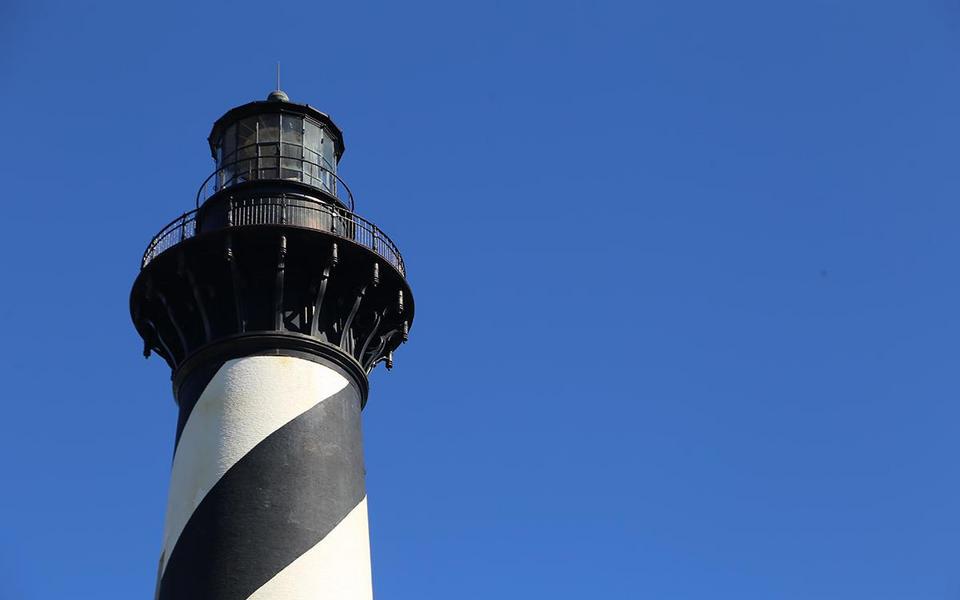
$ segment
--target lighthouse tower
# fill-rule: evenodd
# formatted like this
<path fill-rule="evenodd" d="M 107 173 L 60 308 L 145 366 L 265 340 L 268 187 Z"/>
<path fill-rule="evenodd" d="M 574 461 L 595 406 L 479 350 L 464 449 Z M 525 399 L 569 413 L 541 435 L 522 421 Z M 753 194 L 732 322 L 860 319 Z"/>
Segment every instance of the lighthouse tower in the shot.
<path fill-rule="evenodd" d="M 216 169 L 200 187 L 195 208 L 176 218 L 156 235 L 147 248 L 129 299 L 133 321 L 144 342 L 144 355 L 159 354 L 170 366 L 179 416 L 156 593 L 159 600 L 231 600 L 368 599 L 372 597 L 367 513 L 360 415 L 368 397 L 368 374 L 380 361 L 392 368 L 393 351 L 406 340 L 415 308 L 398 247 L 374 224 L 356 214 L 352 193 L 336 172 L 344 149 L 343 134 L 329 116 L 308 105 L 291 102 L 279 89 L 266 99 L 233 108 L 216 121 L 208 138 Z"/>

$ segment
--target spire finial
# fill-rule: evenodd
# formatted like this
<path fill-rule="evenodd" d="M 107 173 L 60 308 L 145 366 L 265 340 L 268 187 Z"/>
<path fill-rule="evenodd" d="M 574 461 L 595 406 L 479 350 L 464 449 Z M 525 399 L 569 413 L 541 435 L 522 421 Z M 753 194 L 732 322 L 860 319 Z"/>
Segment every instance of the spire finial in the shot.
<path fill-rule="evenodd" d="M 281 90 L 280 85 L 280 62 L 277 60 L 276 67 L 276 89 L 268 95 L 267 100 L 272 101 L 288 102 L 289 98 L 286 93 Z"/>

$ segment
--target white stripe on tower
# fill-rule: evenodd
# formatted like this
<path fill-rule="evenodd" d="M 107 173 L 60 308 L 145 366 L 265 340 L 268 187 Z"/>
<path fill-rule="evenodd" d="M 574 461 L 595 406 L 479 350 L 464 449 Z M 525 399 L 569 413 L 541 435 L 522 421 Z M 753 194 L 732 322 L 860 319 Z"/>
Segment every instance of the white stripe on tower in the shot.
<path fill-rule="evenodd" d="M 182 600 L 293 600 L 322 597 L 349 599 L 372 599 L 367 516 L 360 432 L 360 395 L 356 385 L 336 366 L 291 356 L 253 356 L 227 361 L 214 372 L 208 383 L 195 386 L 198 398 L 178 397 L 184 423 L 175 454 L 161 559 L 158 598 Z"/>
<path fill-rule="evenodd" d="M 337 527 L 320 542 L 293 562 L 250 596 L 250 600 L 288 600 L 304 598 L 372 598 L 370 554 L 368 526 L 367 503 L 365 497 Z M 315 590 L 324 590 L 324 595 L 304 595 Z"/>

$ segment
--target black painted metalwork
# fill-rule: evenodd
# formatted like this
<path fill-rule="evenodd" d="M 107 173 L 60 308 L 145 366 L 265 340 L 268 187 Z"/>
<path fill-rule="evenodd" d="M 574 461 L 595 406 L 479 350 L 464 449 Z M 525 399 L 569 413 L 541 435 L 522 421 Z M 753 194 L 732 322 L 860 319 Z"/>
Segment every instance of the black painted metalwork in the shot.
<path fill-rule="evenodd" d="M 356 214 L 353 194 L 334 170 L 343 152 L 342 133 L 327 116 L 309 106 L 276 100 L 255 102 L 231 110 L 215 124 L 209 139 L 217 168 L 198 189 L 195 208 L 180 215 L 153 237 L 142 258 L 141 270 L 131 293 L 131 314 L 144 343 L 145 355 L 156 352 L 169 363 L 177 380 L 214 351 L 226 355 L 239 351 L 230 344 L 243 340 L 243 352 L 269 352 L 287 346 L 335 356 L 361 374 L 383 361 L 392 366 L 394 350 L 407 339 L 414 310 L 403 258 L 396 244 L 374 224 Z M 269 123 L 275 118 L 280 131 L 291 121 L 292 140 L 296 141 L 295 123 L 312 123 L 332 144 L 327 165 L 310 159 L 307 148 L 317 140 L 304 138 L 299 150 L 291 155 L 291 140 L 257 125 L 251 132 L 230 134 L 238 140 L 251 134 L 255 140 L 223 156 L 224 138 L 239 123 Z"/>
<path fill-rule="evenodd" d="M 208 218 L 202 226 L 198 224 L 204 213 L 199 208 L 184 213 L 172 221 L 153 237 L 142 258 L 141 268 L 145 268 L 156 257 L 173 246 L 202 232 L 221 228 L 240 227 L 260 225 L 286 225 L 318 230 L 369 248 L 405 276 L 404 262 L 398 246 L 373 223 L 346 209 L 294 191 L 276 194 L 256 195 L 230 195 L 210 199 L 217 201 L 212 204 L 204 204 Z M 229 221 L 217 222 L 214 217 L 225 215 L 212 210 L 220 207 L 218 203 L 229 204 L 227 209 L 233 218 Z M 284 217 L 283 210 L 288 210 L 288 216 Z"/>

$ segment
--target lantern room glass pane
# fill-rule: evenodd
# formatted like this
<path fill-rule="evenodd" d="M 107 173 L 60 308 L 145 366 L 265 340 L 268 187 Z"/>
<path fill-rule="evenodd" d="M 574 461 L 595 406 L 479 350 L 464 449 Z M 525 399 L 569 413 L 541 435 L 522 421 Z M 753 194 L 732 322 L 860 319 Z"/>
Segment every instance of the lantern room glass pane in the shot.
<path fill-rule="evenodd" d="M 331 171 L 335 172 L 336 168 L 335 149 L 335 138 L 326 130 L 324 129 L 321 148 L 321 153 L 323 160 L 323 166 Z"/>
<path fill-rule="evenodd" d="M 258 146 L 260 153 L 260 158 L 258 159 L 259 167 L 257 173 L 260 179 L 278 179 L 278 153 L 279 149 L 277 143 L 262 143 Z"/>
<path fill-rule="evenodd" d="M 249 117 L 242 120 L 237 123 L 238 139 L 237 143 L 238 151 L 243 155 L 251 156 L 255 155 L 255 151 L 251 151 L 250 147 L 254 146 L 258 141 L 258 123 L 256 117 Z"/>
<path fill-rule="evenodd" d="M 327 129 L 324 128 L 320 147 L 321 158 L 320 162 L 327 171 L 322 172 L 321 176 L 324 182 L 324 187 L 333 194 L 336 195 L 337 191 L 335 174 L 336 170 L 335 143 L 334 138 Z"/>
<path fill-rule="evenodd" d="M 320 143 L 322 131 L 319 125 L 307 119 L 304 124 L 304 144 L 305 148 L 315 153 L 319 152 Z"/>
<path fill-rule="evenodd" d="M 258 115 L 258 137 L 259 165 L 257 171 L 257 177 L 261 179 L 277 179 L 279 175 L 278 169 L 279 165 L 277 157 L 279 153 L 280 125 L 280 113 L 275 113 Z"/>
<path fill-rule="evenodd" d="M 223 148 L 223 156 L 225 160 L 229 162 L 233 158 L 232 156 L 236 148 L 236 130 L 235 125 L 230 125 L 226 130 L 222 138 Z"/>
<path fill-rule="evenodd" d="M 298 115 L 282 114 L 283 129 L 282 134 L 282 141 L 302 145 L 303 137 L 303 118 Z"/>
<path fill-rule="evenodd" d="M 304 181 L 312 186 L 323 187 L 321 176 L 322 171 L 321 166 L 322 160 L 319 152 L 320 148 L 322 132 L 321 127 L 307 118 L 304 123 Z"/>
<path fill-rule="evenodd" d="M 282 118 L 281 149 L 282 156 L 281 163 L 281 178 L 286 179 L 302 180 L 303 165 L 301 160 L 302 156 L 303 132 L 303 117 L 298 115 L 283 114 Z"/>
<path fill-rule="evenodd" d="M 256 158 L 257 154 L 258 124 L 256 117 L 249 117 L 237 122 L 237 164 L 235 168 L 235 175 L 237 183 L 257 178 Z"/>
<path fill-rule="evenodd" d="M 293 179 L 298 181 L 302 179 L 301 175 L 303 170 L 301 158 L 302 156 L 302 147 L 298 145 L 282 143 L 282 157 L 281 162 L 282 172 L 281 177 L 284 179 Z"/>
<path fill-rule="evenodd" d="M 280 113 L 275 113 L 273 114 L 263 114 L 258 116 L 259 134 L 259 143 L 264 143 L 279 142 Z"/>
<path fill-rule="evenodd" d="M 220 187 L 231 185 L 234 181 L 234 167 L 236 144 L 236 129 L 234 125 L 230 125 L 225 131 L 222 138 L 220 162 L 218 166 L 221 168 L 220 173 Z"/>

